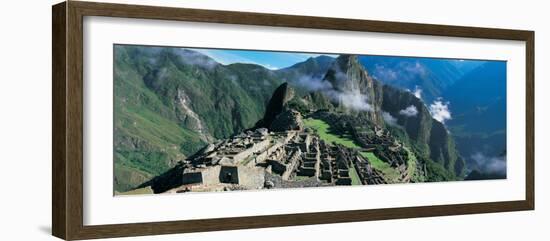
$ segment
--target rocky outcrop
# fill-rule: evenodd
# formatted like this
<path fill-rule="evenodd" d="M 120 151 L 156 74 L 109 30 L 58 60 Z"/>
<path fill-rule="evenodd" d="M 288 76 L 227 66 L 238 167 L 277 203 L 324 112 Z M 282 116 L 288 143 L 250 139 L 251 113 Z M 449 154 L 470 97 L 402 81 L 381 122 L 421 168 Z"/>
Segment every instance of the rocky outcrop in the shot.
<path fill-rule="evenodd" d="M 461 175 L 465 164 L 458 154 L 453 140 L 443 124 L 432 118 L 431 114 L 424 103 L 412 93 L 389 85 L 385 85 L 373 78 L 369 74 L 358 61 L 357 56 L 351 55 L 341 55 L 332 64 L 323 79 L 331 84 L 332 89 L 310 94 L 304 99 L 316 109 L 333 109 L 353 114 L 379 126 L 392 126 L 402 128 L 417 148 L 422 154 L 445 167 L 449 171 L 457 175 Z M 411 112 L 405 112 L 409 108 Z M 329 105 L 326 100 L 331 101 Z"/>
<path fill-rule="evenodd" d="M 383 98 L 382 109 L 396 119 L 396 124 L 404 128 L 406 132 L 413 142 L 423 149 L 428 150 L 428 143 L 430 139 L 430 132 L 433 120 L 431 115 L 422 101 L 411 93 L 406 91 L 401 90 L 391 86 L 385 85 L 383 88 Z M 415 109 L 417 113 L 406 115 L 402 111 L 410 107 Z"/>
<path fill-rule="evenodd" d="M 367 72 L 360 64 L 357 60 L 357 56 L 351 55 L 342 55 L 338 57 L 328 70 L 325 76 L 325 80 L 329 81 L 331 83 L 335 90 L 342 92 L 353 92 L 358 91 L 361 93 L 365 93 L 369 92 L 373 85 L 373 79 L 369 76 Z"/>
<path fill-rule="evenodd" d="M 278 87 L 274 92 L 266 107 L 266 110 L 263 119 L 262 119 L 256 123 L 255 127 L 258 128 L 264 127 L 265 128 L 270 128 L 273 122 L 277 117 L 280 114 L 284 111 L 285 106 L 294 96 L 294 90 L 285 82 Z"/>
<path fill-rule="evenodd" d="M 285 110 L 275 118 L 270 127 L 270 130 L 277 132 L 293 130 L 302 130 L 304 129 L 304 125 L 301 114 L 298 111 L 294 110 Z"/>
<path fill-rule="evenodd" d="M 442 123 L 432 118 L 431 114 L 423 102 L 412 93 L 391 86 L 385 85 L 383 89 L 383 97 L 382 110 L 397 119 L 394 124 L 404 129 L 411 141 L 420 152 L 435 162 L 439 163 L 447 170 L 458 176 L 462 175 L 464 168 L 464 162 L 459 155 L 452 137 Z M 416 110 L 412 113 L 405 112 L 407 108 Z"/>
<path fill-rule="evenodd" d="M 334 61 L 325 76 L 324 80 L 331 84 L 333 89 L 325 92 L 339 108 L 349 112 L 356 112 L 367 117 L 371 121 L 378 124 L 382 124 L 383 119 L 380 107 L 382 100 L 382 86 L 379 82 L 372 78 L 358 61 L 357 56 L 353 55 L 341 55 Z"/>
<path fill-rule="evenodd" d="M 334 62 L 335 58 L 327 56 L 322 55 L 317 57 L 312 57 L 303 62 L 298 63 L 289 67 L 281 69 L 275 71 L 275 73 L 279 78 L 285 82 L 287 82 L 291 85 L 296 87 L 295 89 L 297 93 L 301 96 L 306 95 L 310 91 L 320 88 L 319 81 L 323 80 L 324 76 L 331 65 Z"/>
<path fill-rule="evenodd" d="M 272 131 L 276 131 L 303 130 L 304 126 L 301 113 L 288 106 L 288 104 L 295 96 L 295 90 L 286 83 L 283 83 L 274 91 L 273 95 L 268 103 L 264 117 L 264 118 L 257 122 L 255 128 L 267 128 Z"/>
<path fill-rule="evenodd" d="M 207 130 L 197 113 L 193 111 L 189 104 L 191 102 L 189 98 L 183 89 L 178 89 L 176 97 L 176 105 L 179 109 L 178 116 L 182 121 L 187 128 L 194 130 L 196 130 L 198 134 L 202 141 L 207 142 L 213 139 L 209 135 Z"/>

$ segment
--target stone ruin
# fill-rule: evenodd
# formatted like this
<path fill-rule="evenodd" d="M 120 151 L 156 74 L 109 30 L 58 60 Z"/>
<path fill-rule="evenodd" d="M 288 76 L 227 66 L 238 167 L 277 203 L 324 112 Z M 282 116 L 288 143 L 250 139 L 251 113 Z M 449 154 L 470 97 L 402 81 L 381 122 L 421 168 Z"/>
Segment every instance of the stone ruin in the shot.
<path fill-rule="evenodd" d="M 384 183 L 384 179 L 370 165 L 367 159 L 363 157 L 355 150 L 340 145 L 324 143 L 318 136 L 303 129 L 271 132 L 264 128 L 259 128 L 253 131 L 246 131 L 230 138 L 207 146 L 186 160 L 179 163 L 177 171 L 171 171 L 163 177 L 157 180 L 156 185 L 152 186 L 155 193 L 162 192 L 245 190 L 269 188 L 310 187 L 318 186 L 351 185 L 352 181 L 350 174 L 351 168 L 356 170 L 362 184 L 377 184 Z"/>

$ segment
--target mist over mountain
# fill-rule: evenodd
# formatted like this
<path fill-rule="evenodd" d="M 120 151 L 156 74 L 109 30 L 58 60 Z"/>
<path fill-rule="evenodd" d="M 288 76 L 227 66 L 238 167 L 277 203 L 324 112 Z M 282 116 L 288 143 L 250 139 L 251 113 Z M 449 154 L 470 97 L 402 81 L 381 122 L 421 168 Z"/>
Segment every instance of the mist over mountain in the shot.
<path fill-rule="evenodd" d="M 505 175 L 506 160 L 506 156 L 501 154 L 506 152 L 506 62 L 502 61 L 492 61 L 484 64 L 476 68 L 464 76 L 459 80 L 444 94 L 452 104 L 451 108 L 454 112 L 453 119 L 447 123 L 457 142 L 458 147 L 472 169 L 481 169 L 477 171 L 492 173 L 494 175 Z"/>
<path fill-rule="evenodd" d="M 116 45 L 115 50 L 115 91 L 114 102 L 115 128 L 114 132 L 115 164 L 115 191 L 126 191 L 153 176 L 163 172 L 185 157 L 194 153 L 210 141 L 221 138 L 225 138 L 237 132 L 250 127 L 263 116 L 265 105 L 276 87 L 283 82 L 272 71 L 260 66 L 251 64 L 240 64 L 222 65 L 204 55 L 194 51 L 177 48 L 162 48 Z"/>
<path fill-rule="evenodd" d="M 430 58 L 403 57 L 381 56 L 372 56 L 366 55 L 359 57 L 359 60 L 372 75 L 383 83 L 413 91 L 420 90 L 422 94 L 422 99 L 428 103 L 433 101 L 442 96 L 443 92 L 451 86 L 456 81 L 476 67 L 484 63 L 481 61 L 472 61 L 446 60 Z"/>
<path fill-rule="evenodd" d="M 401 130 L 407 141 L 411 143 L 420 155 L 424 156 L 441 165 L 455 175 L 461 176 L 465 165 L 455 148 L 454 142 L 442 123 L 434 119 L 428 108 L 420 98 L 416 97 L 414 93 L 385 84 L 372 77 L 359 61 L 360 57 L 353 55 L 340 55 L 331 64 L 322 80 L 315 79 L 323 88 L 309 89 L 310 94 L 298 103 L 305 102 L 305 108 L 312 110 L 327 109 L 341 112 L 363 118 L 379 126 L 391 126 L 395 129 Z M 305 85 L 296 85 L 297 89 Z"/>
<path fill-rule="evenodd" d="M 300 94 L 304 94 L 310 91 L 315 91 L 323 89 L 331 88 L 328 83 L 323 80 L 327 71 L 335 59 L 328 56 L 323 55 L 316 57 L 311 57 L 305 61 L 293 65 L 289 67 L 277 70 L 275 72 L 282 81 L 292 84 Z"/>
<path fill-rule="evenodd" d="M 480 131 L 487 132 L 491 132 L 500 130 L 506 127 L 506 62 L 500 61 L 495 61 L 484 64 L 475 69 L 460 79 L 456 81 L 454 85 L 443 94 L 453 105 L 452 107 L 455 113 L 457 113 L 449 124 L 456 125 L 464 125 L 466 130 L 478 132 Z"/>
<path fill-rule="evenodd" d="M 117 45 L 115 49 L 115 137 L 115 190 L 124 192 L 170 169 L 179 161 L 191 156 L 208 144 L 254 127 L 270 127 L 274 120 L 287 108 L 299 113 L 329 112 L 344 119 L 360 120 L 360 126 L 372 128 L 386 128 L 395 139 L 407 146 L 423 166 L 421 171 L 432 180 L 459 180 L 464 178 L 464 170 L 468 168 L 463 159 L 480 169 L 500 168 L 499 164 L 474 164 L 472 160 L 489 161 L 500 160 L 491 155 L 498 150 L 473 150 L 473 145 L 464 145 L 469 142 L 482 147 L 484 143 L 498 143 L 503 140 L 498 134 L 506 122 L 490 125 L 501 117 L 492 113 L 502 113 L 502 105 L 498 101 L 505 101 L 500 88 L 497 92 L 491 88 L 503 76 L 490 74 L 501 67 L 476 63 L 444 62 L 428 59 L 407 58 L 403 59 L 375 56 L 342 55 L 336 58 L 321 55 L 279 70 L 271 70 L 259 65 L 239 63 L 224 65 L 205 55 L 189 49 L 129 46 Z M 479 138 L 478 134 L 488 125 L 492 126 L 490 135 L 486 138 Z M 473 89 L 477 97 L 467 101 L 462 101 Z M 473 124 L 475 118 L 493 118 Z M 485 87 L 477 85 L 483 79 L 488 79 Z M 461 152 L 467 153 L 461 155 L 455 146 L 455 137 L 460 137 L 456 142 Z M 449 111 L 449 118 L 445 118 L 445 111 Z M 484 176 L 481 169 L 478 176 Z"/>
<path fill-rule="evenodd" d="M 494 173 L 490 166 L 505 166 L 505 157 L 499 156 L 506 148 L 506 63 L 502 61 L 462 60 L 449 60 L 441 61 L 441 59 L 376 56 L 360 56 L 359 59 L 372 76 L 384 83 L 389 85 L 407 89 L 423 100 L 434 118 L 443 123 L 449 128 L 463 157 L 468 163 L 469 169 L 479 169 L 478 173 L 490 172 L 490 176 L 501 175 L 504 168 L 499 168 L 499 173 Z M 493 163 L 497 160 L 501 161 L 494 165 L 488 165 L 484 163 Z"/>

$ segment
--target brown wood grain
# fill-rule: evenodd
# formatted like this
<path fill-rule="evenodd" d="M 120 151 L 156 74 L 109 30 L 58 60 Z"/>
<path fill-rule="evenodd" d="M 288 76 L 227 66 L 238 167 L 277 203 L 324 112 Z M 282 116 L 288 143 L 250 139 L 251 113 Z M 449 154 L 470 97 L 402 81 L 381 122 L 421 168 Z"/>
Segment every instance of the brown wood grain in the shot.
<path fill-rule="evenodd" d="M 101 3 L 69 1 L 55 5 L 52 9 L 52 101 L 53 105 L 52 122 L 52 234 L 66 240 L 101 238 L 239 229 L 334 223 L 465 214 L 528 210 L 534 210 L 534 32 L 530 31 L 393 22 L 255 13 L 204 10 Z M 513 40 L 526 41 L 526 92 L 527 96 L 526 127 L 526 199 L 499 202 L 413 207 L 292 214 L 162 222 L 89 226 L 83 226 L 83 63 L 83 16 L 100 16 L 200 22 L 321 29 L 424 35 Z"/>
<path fill-rule="evenodd" d="M 66 174 L 66 162 L 65 155 L 66 145 L 65 138 L 66 130 L 65 113 L 66 74 L 65 70 L 66 62 L 66 39 L 65 2 L 52 6 L 52 232 L 56 237 L 66 238 Z"/>
<path fill-rule="evenodd" d="M 535 208 L 535 163 L 534 159 L 535 153 L 535 82 L 534 78 L 535 68 L 535 32 L 529 32 L 525 40 L 526 42 L 526 117 L 526 161 L 526 201 L 529 205 L 531 210 Z"/>

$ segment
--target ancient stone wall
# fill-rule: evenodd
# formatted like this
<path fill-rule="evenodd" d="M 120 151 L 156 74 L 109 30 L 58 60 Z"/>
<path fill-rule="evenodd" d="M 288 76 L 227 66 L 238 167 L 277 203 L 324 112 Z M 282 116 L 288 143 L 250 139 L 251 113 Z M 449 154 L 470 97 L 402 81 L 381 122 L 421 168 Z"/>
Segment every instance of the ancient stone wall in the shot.
<path fill-rule="evenodd" d="M 239 166 L 238 169 L 239 182 L 238 184 L 249 189 L 258 189 L 263 188 L 265 181 L 265 172 L 264 168 L 258 167 L 249 167 Z"/>
<path fill-rule="evenodd" d="M 207 168 L 202 171 L 203 183 L 203 185 L 216 185 L 220 183 L 219 176 L 221 166 L 217 165 L 218 166 L 212 166 Z"/>
<path fill-rule="evenodd" d="M 253 146 L 238 153 L 233 156 L 233 159 L 235 163 L 239 163 L 245 160 L 255 152 L 257 152 L 263 149 L 267 148 L 270 143 L 270 141 L 268 140 L 263 140 L 263 141 L 256 143 Z"/>

